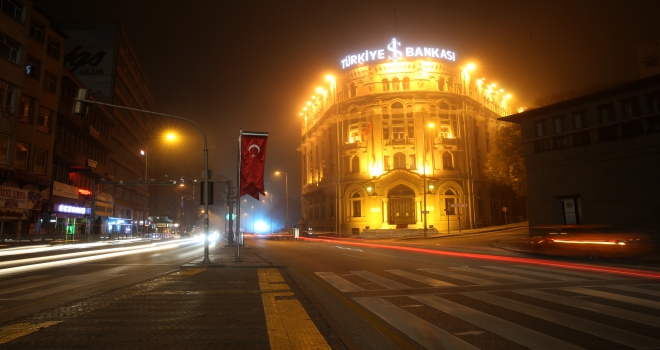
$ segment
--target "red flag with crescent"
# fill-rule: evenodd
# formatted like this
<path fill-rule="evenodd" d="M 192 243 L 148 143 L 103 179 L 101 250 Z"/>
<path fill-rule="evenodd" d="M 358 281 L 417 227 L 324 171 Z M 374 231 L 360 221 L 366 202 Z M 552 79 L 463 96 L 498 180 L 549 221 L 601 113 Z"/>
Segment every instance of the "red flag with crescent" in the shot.
<path fill-rule="evenodd" d="M 264 180 L 265 163 L 266 155 L 267 141 L 268 133 L 243 133 L 241 136 L 241 158 L 240 181 L 240 196 L 249 195 L 259 200 L 259 194 L 265 195 Z"/>

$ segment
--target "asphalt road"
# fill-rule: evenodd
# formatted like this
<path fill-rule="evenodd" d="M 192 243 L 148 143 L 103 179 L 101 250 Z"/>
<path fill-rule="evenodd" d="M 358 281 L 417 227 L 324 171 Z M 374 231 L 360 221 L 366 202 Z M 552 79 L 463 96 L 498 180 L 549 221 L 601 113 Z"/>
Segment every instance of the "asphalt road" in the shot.
<path fill-rule="evenodd" d="M 335 323 L 336 331 L 343 332 L 360 347 L 366 349 L 391 349 L 398 348 L 565 349 L 576 348 L 599 349 L 660 348 L 660 274 L 653 271 L 625 269 L 598 262 L 587 264 L 557 259 L 543 259 L 490 247 L 488 241 L 527 232 L 514 230 L 492 234 L 419 240 L 373 242 L 339 241 L 334 242 L 249 240 L 245 243 L 272 256 L 288 266 L 288 271 L 297 283 L 314 297 Z"/>
<path fill-rule="evenodd" d="M 80 244 L 63 246 L 27 246 L 0 250 L 0 323 L 26 316 L 64 304 L 146 280 L 173 271 L 177 271 L 182 264 L 203 255 L 203 244 L 195 240 L 176 240 L 126 244 L 116 244 L 105 242 L 89 246 Z"/>

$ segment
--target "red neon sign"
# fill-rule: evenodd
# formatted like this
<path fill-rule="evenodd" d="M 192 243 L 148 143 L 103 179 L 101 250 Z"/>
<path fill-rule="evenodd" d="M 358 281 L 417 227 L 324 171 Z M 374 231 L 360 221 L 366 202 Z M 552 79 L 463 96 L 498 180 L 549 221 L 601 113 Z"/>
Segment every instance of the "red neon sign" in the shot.
<path fill-rule="evenodd" d="M 89 190 L 85 189 L 79 189 L 79 194 L 86 196 L 88 196 L 92 194 L 93 193 Z"/>

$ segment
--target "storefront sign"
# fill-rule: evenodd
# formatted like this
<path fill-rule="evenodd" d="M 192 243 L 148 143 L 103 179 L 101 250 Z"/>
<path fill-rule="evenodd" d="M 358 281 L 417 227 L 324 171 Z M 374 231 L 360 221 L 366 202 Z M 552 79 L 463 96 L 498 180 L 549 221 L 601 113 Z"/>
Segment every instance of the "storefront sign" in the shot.
<path fill-rule="evenodd" d="M 76 199 L 78 199 L 78 188 L 73 186 L 58 182 L 54 181 L 56 182 L 53 182 L 53 190 L 52 194 L 55 195 L 67 198 Z"/>
<path fill-rule="evenodd" d="M 83 189 L 79 188 L 81 189 L 78 189 L 78 193 L 84 196 L 90 196 L 91 194 L 91 190 Z"/>
<path fill-rule="evenodd" d="M 41 192 L 25 190 L 19 188 L 15 188 L 3 186 L 0 186 L 0 207 L 17 208 L 35 210 L 41 210 L 42 200 Z"/>
<path fill-rule="evenodd" d="M 61 204 L 56 207 L 56 211 L 63 213 L 79 214 L 82 215 L 86 214 L 87 208 L 83 207 L 72 206 L 72 205 Z"/>
<path fill-rule="evenodd" d="M 24 220 L 28 218 L 28 211 L 24 209 L 6 208 L 0 208 L 0 219 Z"/>
<path fill-rule="evenodd" d="M 401 43 L 395 39 L 391 39 L 393 40 L 387 45 L 387 49 L 367 50 L 358 54 L 353 55 L 349 55 L 340 61 L 343 69 L 356 64 L 387 59 L 397 62 L 396 61 L 405 57 L 420 57 L 444 59 L 450 61 L 456 61 L 456 54 L 455 52 L 439 48 L 429 47 L 401 47 Z"/>
<path fill-rule="evenodd" d="M 113 197 L 111 194 L 103 193 L 99 193 L 95 196 L 97 200 L 106 202 L 111 203 L 113 202 Z"/>
<path fill-rule="evenodd" d="M 113 214 L 114 205 L 109 203 L 101 202 L 97 201 L 96 203 L 95 201 L 95 209 L 94 211 L 95 215 L 99 216 L 108 217 L 112 216 Z"/>

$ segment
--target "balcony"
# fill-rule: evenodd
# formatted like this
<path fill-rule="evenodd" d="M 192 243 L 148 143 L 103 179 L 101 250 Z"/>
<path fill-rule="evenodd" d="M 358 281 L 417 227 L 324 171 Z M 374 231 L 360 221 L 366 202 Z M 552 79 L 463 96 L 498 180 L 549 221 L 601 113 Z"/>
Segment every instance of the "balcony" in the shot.
<path fill-rule="evenodd" d="M 457 148 L 458 144 L 458 139 L 456 138 L 449 138 L 437 137 L 439 138 L 434 138 L 433 143 L 435 149 L 447 149 L 451 148 L 453 149 Z"/>
<path fill-rule="evenodd" d="M 366 142 L 355 142 L 351 143 L 346 143 L 344 146 L 344 151 L 349 152 L 347 151 L 352 151 L 360 149 L 366 149 Z"/>
<path fill-rule="evenodd" d="M 394 139 L 386 139 L 385 141 L 385 145 L 388 146 L 409 146 L 413 145 L 413 138 L 398 138 Z"/>

